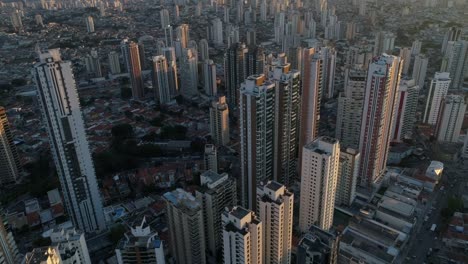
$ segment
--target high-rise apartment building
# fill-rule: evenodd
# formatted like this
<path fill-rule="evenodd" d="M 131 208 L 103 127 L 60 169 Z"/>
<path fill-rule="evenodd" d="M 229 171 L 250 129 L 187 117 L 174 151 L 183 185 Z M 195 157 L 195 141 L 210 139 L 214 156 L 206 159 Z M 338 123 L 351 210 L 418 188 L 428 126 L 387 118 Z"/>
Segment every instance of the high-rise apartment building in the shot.
<path fill-rule="evenodd" d="M 439 112 L 442 99 L 446 96 L 449 88 L 451 80 L 449 72 L 436 72 L 430 84 L 428 95 L 426 99 L 426 104 L 424 113 L 423 122 L 432 125 L 436 125 L 439 116 Z"/>
<path fill-rule="evenodd" d="M 212 22 L 212 37 L 213 43 L 215 46 L 219 46 L 223 45 L 223 23 L 219 18 L 215 18 Z"/>
<path fill-rule="evenodd" d="M 299 230 L 306 233 L 312 225 L 316 225 L 322 229 L 327 230 L 331 228 L 333 221 L 335 199 L 339 168 L 340 146 L 338 140 L 328 137 L 319 137 L 303 147 L 301 174 L 301 190 L 299 218 Z"/>
<path fill-rule="evenodd" d="M 24 30 L 22 22 L 22 16 L 19 10 L 15 10 L 15 11 L 11 13 L 10 18 L 14 31 L 19 32 L 23 31 Z"/>
<path fill-rule="evenodd" d="M 90 33 L 94 33 L 95 31 L 94 20 L 92 16 L 87 16 L 85 22 L 86 22 L 87 32 Z"/>
<path fill-rule="evenodd" d="M 62 260 L 66 263 L 69 252 L 73 252 L 73 259 L 78 260 L 76 263 L 88 264 L 92 264 L 90 257 L 84 233 L 73 228 L 61 228 L 57 229 L 54 229 L 50 235 L 52 246 L 57 248 L 62 256 Z"/>
<path fill-rule="evenodd" d="M 16 243 L 13 236 L 12 232 L 7 229 L 7 223 L 2 219 L 4 218 L 0 217 L 0 259 L 2 264 L 16 264 L 21 262 L 20 256 L 17 247 Z"/>
<path fill-rule="evenodd" d="M 234 207 L 237 203 L 237 193 L 236 182 L 234 178 L 230 177 L 225 173 L 219 174 L 212 171 L 205 171 L 200 176 L 200 183 L 201 187 L 196 192 L 196 199 L 202 204 L 203 210 L 205 229 L 206 246 L 209 256 L 217 258 L 220 254 L 223 244 L 223 226 L 221 217 L 226 208 Z"/>
<path fill-rule="evenodd" d="M 91 154 L 87 139 L 76 86 L 70 61 L 62 61 L 58 49 L 53 49 L 39 54 L 39 61 L 35 64 L 32 72 L 37 89 L 44 123 L 47 129 L 52 153 L 68 213 L 75 227 L 86 232 L 102 231 L 106 228 L 100 195 Z"/>
<path fill-rule="evenodd" d="M 5 108 L 0 106 L 0 186 L 4 186 L 10 184 L 15 183 L 18 178 L 19 178 L 21 170 L 21 165 L 20 161 L 14 141 L 13 136 L 8 119 L 6 113 Z"/>
<path fill-rule="evenodd" d="M 161 24 L 161 28 L 168 28 L 166 27 L 170 26 L 170 19 L 169 12 L 168 10 L 163 8 L 163 9 L 160 10 L 160 16 Z"/>
<path fill-rule="evenodd" d="M 275 124 L 276 131 L 274 141 L 274 148 L 275 146 L 274 157 L 275 162 L 273 179 L 287 185 L 292 184 L 297 172 L 297 159 L 299 138 L 300 116 L 300 104 L 301 76 L 299 71 L 290 69 L 291 65 L 285 61 L 277 61 L 275 65 L 271 65 L 271 70 L 269 74 L 269 79 L 275 82 L 276 87 L 275 104 L 276 119 Z"/>
<path fill-rule="evenodd" d="M 170 239 L 170 250 L 172 255 L 178 264 L 202 264 L 206 263 L 206 257 L 205 234 L 203 214 L 202 204 L 191 194 L 181 189 L 177 189 L 173 191 L 165 193 L 163 196 L 167 204 L 166 210 Z"/>
<path fill-rule="evenodd" d="M 453 41 L 458 41 L 461 39 L 462 33 L 461 28 L 454 27 L 450 27 L 447 31 L 444 37 L 444 38 L 441 51 L 443 56 L 444 55 L 445 55 L 448 45 L 448 42 Z"/>
<path fill-rule="evenodd" d="M 169 73 L 166 57 L 162 55 L 154 56 L 152 60 L 153 64 L 152 69 L 152 83 L 155 96 L 155 100 L 160 104 L 166 104 L 170 102 L 172 97 L 171 95 L 171 91 L 170 82 L 176 82 L 176 80 L 171 80 L 169 79 L 177 76 L 175 76 Z"/>
<path fill-rule="evenodd" d="M 224 57 L 225 81 L 227 96 L 228 103 L 231 108 L 236 107 L 239 101 L 239 92 L 240 84 L 244 81 L 247 76 L 247 71 L 246 60 L 248 49 L 244 44 L 240 43 L 235 43 L 228 48 Z"/>
<path fill-rule="evenodd" d="M 381 31 L 376 33 L 374 43 L 374 51 L 373 49 L 374 56 L 378 56 L 383 53 L 390 52 L 394 49 L 395 35 L 393 34 L 394 33 Z"/>
<path fill-rule="evenodd" d="M 228 105 L 226 102 L 226 96 L 219 96 L 216 100 L 212 101 L 210 109 L 210 131 L 213 142 L 218 145 L 223 146 L 227 145 L 230 141 L 229 130 L 229 110 Z"/>
<path fill-rule="evenodd" d="M 465 134 L 465 137 L 464 144 L 462 148 L 461 155 L 464 159 L 468 158 L 468 129 Z"/>
<path fill-rule="evenodd" d="M 360 171 L 361 181 L 361 185 L 369 187 L 378 182 L 385 172 L 389 146 L 391 137 L 391 131 L 397 91 L 400 78 L 400 58 L 385 54 L 374 58 L 368 69 L 363 111 L 360 133 L 360 144 L 359 148 L 361 155 Z"/>
<path fill-rule="evenodd" d="M 212 144 L 207 144 L 205 145 L 204 154 L 204 169 L 206 170 L 210 170 L 217 173 L 218 171 L 218 159 L 216 146 Z"/>
<path fill-rule="evenodd" d="M 361 70 L 347 70 L 345 76 L 345 80 L 344 91 L 338 98 L 337 119 L 336 124 L 335 137 L 340 141 L 340 145 L 344 147 L 349 147 L 355 149 L 359 148 L 360 133 L 362 116 L 363 111 L 366 82 L 366 72 Z"/>
<path fill-rule="evenodd" d="M 102 73 L 101 66 L 97 50 L 93 48 L 88 56 L 85 57 L 85 66 L 88 73 L 89 74 L 94 77 L 99 78 L 97 77 L 102 77 Z"/>
<path fill-rule="evenodd" d="M 275 181 L 268 181 L 267 183 L 261 186 L 257 187 L 257 214 L 263 225 L 263 257 L 265 263 L 276 263 L 287 264 L 291 263 L 292 234 L 293 224 L 293 217 L 294 195 L 287 190 L 285 186 Z"/>
<path fill-rule="evenodd" d="M 416 122 L 416 114 L 420 89 L 413 79 L 404 79 L 400 81 L 397 93 L 397 105 L 394 110 L 395 110 L 393 116 L 394 118 L 392 130 L 392 141 L 401 141 L 405 139 L 410 139 L 412 138 L 414 126 Z"/>
<path fill-rule="evenodd" d="M 321 93 L 323 89 L 322 76 L 323 72 L 322 67 L 322 62 L 316 53 L 314 48 L 308 48 L 304 50 L 303 56 L 302 83 L 301 108 L 300 120 L 299 147 L 299 163 L 302 162 L 301 158 L 302 156 L 303 146 L 315 139 L 318 135 L 318 131 L 320 115 L 320 107 Z"/>
<path fill-rule="evenodd" d="M 199 48 L 200 57 L 200 61 L 210 60 L 209 59 L 209 45 L 207 40 L 205 39 L 201 39 L 198 46 Z"/>
<path fill-rule="evenodd" d="M 412 42 L 411 53 L 411 55 L 416 56 L 420 54 L 421 52 L 422 42 L 420 40 L 416 40 Z"/>
<path fill-rule="evenodd" d="M 260 264 L 264 263 L 263 258 L 263 224 L 253 212 L 242 207 L 236 206 L 230 210 L 226 210 L 222 215 L 223 231 L 223 263 L 228 264 Z"/>
<path fill-rule="evenodd" d="M 274 163 L 274 153 L 275 121 L 276 117 L 275 108 L 275 82 L 267 81 L 264 74 L 249 76 L 241 86 L 239 107 L 240 111 L 240 116 L 239 121 L 240 125 L 241 165 L 241 180 L 242 204 L 246 207 L 255 210 L 256 200 L 256 185 L 260 182 L 265 182 L 273 177 Z"/>
<path fill-rule="evenodd" d="M 161 49 L 162 55 L 164 55 L 168 66 L 167 70 L 169 87 L 170 89 L 170 94 L 171 98 L 176 97 L 179 91 L 179 86 L 177 74 L 177 68 L 175 50 L 173 47 L 166 47 Z"/>
<path fill-rule="evenodd" d="M 464 41 L 448 41 L 447 47 L 444 58 L 443 58 L 440 72 L 449 72 L 452 80 L 450 85 L 450 89 L 461 89 L 463 85 L 465 75 L 468 68 L 468 41 L 462 40 Z"/>
<path fill-rule="evenodd" d="M 195 50 L 190 48 L 185 48 L 187 49 L 183 49 L 183 53 L 180 65 L 180 75 L 182 76 L 181 80 L 180 93 L 184 98 L 189 99 L 193 97 L 198 95 L 198 59 Z"/>
<path fill-rule="evenodd" d="M 179 41 L 180 41 L 182 50 L 183 49 L 188 48 L 189 36 L 189 25 L 187 24 L 180 24 L 176 29 L 176 40 Z"/>
<path fill-rule="evenodd" d="M 148 263 L 161 264 L 165 264 L 165 258 L 163 242 L 159 238 L 157 233 L 152 231 L 151 228 L 147 222 L 145 217 L 144 217 L 130 227 L 130 232 L 125 233 L 123 238 L 118 244 L 115 250 L 118 264 L 143 264 Z"/>
<path fill-rule="evenodd" d="M 335 205 L 343 205 L 350 206 L 354 200 L 355 196 L 356 196 L 355 191 L 356 188 L 359 169 L 360 156 L 359 152 L 355 149 L 342 147 L 340 152 L 337 184 L 335 200 Z"/>
<path fill-rule="evenodd" d="M 139 52 L 139 48 L 138 44 L 132 41 L 128 41 L 128 39 L 124 39 L 121 44 L 121 48 L 123 56 L 127 69 L 128 74 L 129 72 L 132 89 L 132 95 L 134 99 L 142 99 L 144 96 L 144 85 L 143 81 L 141 65 Z"/>
<path fill-rule="evenodd" d="M 108 55 L 109 65 L 111 74 L 120 74 L 121 72 L 120 62 L 118 53 L 114 51 L 111 51 Z"/>
<path fill-rule="evenodd" d="M 203 63 L 202 67 L 203 73 L 203 82 L 205 94 L 211 97 L 216 96 L 217 92 L 216 68 L 216 64 L 211 60 L 205 60 Z"/>
<path fill-rule="evenodd" d="M 423 88 L 426 76 L 428 63 L 428 59 L 424 54 L 420 54 L 416 56 L 415 55 L 415 60 L 413 68 L 412 77 L 415 81 L 416 85 L 417 85 L 421 88 Z"/>
<path fill-rule="evenodd" d="M 411 49 L 407 47 L 400 49 L 400 52 L 399 57 L 401 58 L 402 62 L 402 69 L 401 73 L 404 75 L 407 75 L 409 71 L 411 60 Z"/>
<path fill-rule="evenodd" d="M 465 115 L 467 105 L 464 99 L 464 95 L 448 95 L 441 101 L 441 106 L 439 118 L 437 122 L 435 134 L 439 142 L 458 142 Z"/>

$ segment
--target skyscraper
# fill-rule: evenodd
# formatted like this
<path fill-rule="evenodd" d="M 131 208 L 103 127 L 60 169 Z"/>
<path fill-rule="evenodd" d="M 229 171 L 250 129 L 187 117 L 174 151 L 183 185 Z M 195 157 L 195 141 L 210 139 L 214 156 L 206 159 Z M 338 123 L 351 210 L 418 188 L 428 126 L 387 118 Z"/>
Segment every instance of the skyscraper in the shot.
<path fill-rule="evenodd" d="M 360 133 L 365 91 L 366 83 L 366 72 L 364 71 L 351 69 L 346 71 L 345 78 L 344 92 L 339 95 L 338 99 L 337 118 L 336 125 L 335 136 L 340 142 L 340 146 L 347 147 L 358 149 L 359 147 Z"/>
<path fill-rule="evenodd" d="M 2 263 L 7 264 L 14 264 L 21 263 L 20 255 L 19 254 L 15 240 L 11 231 L 7 230 L 6 223 L 0 215 L 0 258 Z"/>
<path fill-rule="evenodd" d="M 211 60 L 205 60 L 202 65 L 203 69 L 203 82 L 205 94 L 212 97 L 212 96 L 216 96 L 217 92 L 216 73 L 216 64 Z"/>
<path fill-rule="evenodd" d="M 223 45 L 223 25 L 222 21 L 218 18 L 215 18 L 212 23 L 212 38 L 214 45 L 219 46 Z"/>
<path fill-rule="evenodd" d="M 209 59 L 209 45 L 207 40 L 205 39 L 203 39 L 199 41 L 199 45 L 200 55 L 200 61 L 210 60 Z"/>
<path fill-rule="evenodd" d="M 413 134 L 413 129 L 416 122 L 416 114 L 419 95 L 420 88 L 413 79 L 407 79 L 401 80 L 398 87 L 397 96 L 397 105 L 393 114 L 394 118 L 392 130 L 392 141 L 401 141 L 405 139 L 411 139 Z"/>
<path fill-rule="evenodd" d="M 223 263 L 228 264 L 259 264 L 263 263 L 263 224 L 253 212 L 238 206 L 231 208 L 231 210 L 223 212 L 222 216 L 223 230 Z"/>
<path fill-rule="evenodd" d="M 413 68 L 412 77 L 415 81 L 416 85 L 417 85 L 422 89 L 424 86 L 426 75 L 428 63 L 428 59 L 424 54 L 420 54 L 416 56 L 415 55 L 415 60 Z"/>
<path fill-rule="evenodd" d="M 408 73 L 411 61 L 411 49 L 407 47 L 400 49 L 400 53 L 399 55 L 402 60 L 402 73 L 403 75 L 407 75 Z"/>
<path fill-rule="evenodd" d="M 182 24 L 176 28 L 176 40 L 180 41 L 181 44 L 181 48 L 184 49 L 188 47 L 189 37 L 189 25 L 187 24 Z"/>
<path fill-rule="evenodd" d="M 439 142 L 458 142 L 465 115 L 467 105 L 465 102 L 463 95 L 448 95 L 441 101 L 441 108 L 439 117 L 437 122 L 435 134 Z"/>
<path fill-rule="evenodd" d="M 249 76 L 241 86 L 239 107 L 240 111 L 240 116 L 239 120 L 240 124 L 241 166 L 241 180 L 242 204 L 246 207 L 255 210 L 256 202 L 256 184 L 260 182 L 265 182 L 273 177 L 274 153 L 275 119 L 275 82 L 267 81 L 264 74 Z"/>
<path fill-rule="evenodd" d="M 87 32 L 89 33 L 93 33 L 95 32 L 94 21 L 93 17 L 91 16 L 87 16 L 85 21 L 86 21 Z"/>
<path fill-rule="evenodd" d="M 210 109 L 210 130 L 212 139 L 215 144 L 222 146 L 224 146 L 228 144 L 230 140 L 229 133 L 229 110 L 228 105 L 226 102 L 226 96 L 219 96 L 216 100 L 212 101 Z"/>
<path fill-rule="evenodd" d="M 218 159 L 216 146 L 212 144 L 207 144 L 205 145 L 204 154 L 204 169 L 206 170 L 210 170 L 217 173 L 218 171 Z"/>
<path fill-rule="evenodd" d="M 124 236 L 115 250 L 118 264 L 140 264 L 144 263 L 165 264 L 165 258 L 163 242 L 159 238 L 157 233 L 152 231 L 150 226 L 147 222 L 145 217 L 136 221 L 130 228 L 130 232 L 124 234 Z"/>
<path fill-rule="evenodd" d="M 44 123 L 47 129 L 52 153 L 68 213 L 75 226 L 86 232 L 101 231 L 106 228 L 101 200 L 92 159 L 88 144 L 77 92 L 76 85 L 72 71 L 71 62 L 61 60 L 59 49 L 54 49 L 39 54 L 39 61 L 35 64 L 32 72 L 37 88 Z"/>
<path fill-rule="evenodd" d="M 383 53 L 390 52 L 393 50 L 394 46 L 395 39 L 395 35 L 393 34 L 394 33 L 381 31 L 376 33 L 374 43 L 374 56 L 378 56 Z"/>
<path fill-rule="evenodd" d="M 11 13 L 10 17 L 11 21 L 14 31 L 19 32 L 20 32 L 24 30 L 22 22 L 22 18 L 21 14 L 19 10 L 15 10 L 15 11 Z"/>
<path fill-rule="evenodd" d="M 299 149 L 299 164 L 301 161 L 303 146 L 310 142 L 317 137 L 320 115 L 320 102 L 323 82 L 321 82 L 322 78 L 322 62 L 317 54 L 315 55 L 315 48 L 308 48 L 304 50 L 303 60 L 302 79 L 301 112 L 300 120 Z"/>
<path fill-rule="evenodd" d="M 322 229 L 328 230 L 332 227 L 336 191 L 339 168 L 340 146 L 338 140 L 328 137 L 319 137 L 303 147 L 303 151 L 301 173 L 301 190 L 299 218 L 299 228 L 301 232 L 307 232 L 312 225 L 316 225 Z"/>
<path fill-rule="evenodd" d="M 462 33 L 461 29 L 456 27 L 452 27 L 448 28 L 444 38 L 441 51 L 443 56 L 445 54 L 448 46 L 448 42 L 453 41 L 458 41 L 461 39 Z"/>
<path fill-rule="evenodd" d="M 422 44 L 420 40 L 416 40 L 412 42 L 411 52 L 411 56 L 412 55 L 416 56 L 420 54 L 421 50 L 421 48 Z"/>
<path fill-rule="evenodd" d="M 161 28 L 166 28 L 170 25 L 170 21 L 169 12 L 167 9 L 161 9 L 160 12 Z"/>
<path fill-rule="evenodd" d="M 265 263 L 278 263 L 287 264 L 291 263 L 292 236 L 294 195 L 286 189 L 284 185 L 274 181 L 268 181 L 267 183 L 261 186 L 257 187 L 257 214 L 263 225 L 263 256 Z"/>
<path fill-rule="evenodd" d="M 203 212 L 201 203 L 194 198 L 191 194 L 181 189 L 177 189 L 173 191 L 165 193 L 163 196 L 167 204 L 166 210 L 170 239 L 170 248 L 172 256 L 173 256 L 178 264 L 202 264 L 206 263 L 205 229 L 204 228 Z"/>
<path fill-rule="evenodd" d="M 225 84 L 227 92 L 227 99 L 230 107 L 237 107 L 239 99 L 239 92 L 240 84 L 244 81 L 247 76 L 246 61 L 246 55 L 248 51 L 247 47 L 241 43 L 236 43 L 229 47 L 226 52 L 224 59 L 225 79 Z"/>
<path fill-rule="evenodd" d="M 337 184 L 335 200 L 335 205 L 343 205 L 350 206 L 354 200 L 358 174 L 359 170 L 360 154 L 356 149 L 342 147 L 340 152 Z"/>
<path fill-rule="evenodd" d="M 189 48 L 184 49 L 180 65 L 181 84 L 180 94 L 186 99 L 190 99 L 198 94 L 198 60 L 196 54 L 193 49 Z"/>
<path fill-rule="evenodd" d="M 437 122 L 439 114 L 439 111 L 442 99 L 446 96 L 451 82 L 450 75 L 448 72 L 436 72 L 431 82 L 429 89 L 428 95 L 426 99 L 426 105 L 424 113 L 423 122 L 434 126 Z"/>
<path fill-rule="evenodd" d="M 276 86 L 275 91 L 275 108 L 276 116 L 275 125 L 276 131 L 274 141 L 274 161 L 274 173 L 273 178 L 278 181 L 288 186 L 293 183 L 297 170 L 297 159 L 299 138 L 300 114 L 300 103 L 301 77 L 299 71 L 290 69 L 291 64 L 285 62 L 277 62 L 276 65 L 273 65 L 269 75 L 270 80 L 274 81 Z"/>
<path fill-rule="evenodd" d="M 85 57 L 85 64 L 87 72 L 94 77 L 99 78 L 97 77 L 102 77 L 102 73 L 101 66 L 97 50 L 93 48 L 88 56 Z"/>
<path fill-rule="evenodd" d="M 114 51 L 111 51 L 108 55 L 109 65 L 111 74 L 120 74 L 121 72 L 120 62 L 118 53 Z"/>
<path fill-rule="evenodd" d="M 161 55 L 153 57 L 152 78 L 153 89 L 155 94 L 156 101 L 160 104 L 167 104 L 171 99 L 171 93 L 170 82 L 169 78 L 173 77 L 175 76 L 170 75 L 168 69 L 167 61 L 165 57 Z"/>
<path fill-rule="evenodd" d="M 121 44 L 121 48 L 123 57 L 127 68 L 128 74 L 129 72 L 132 89 L 132 94 L 134 99 L 144 99 L 144 86 L 141 69 L 140 57 L 139 52 L 139 48 L 138 44 L 132 41 L 128 41 L 128 39 L 124 39 Z"/>
<path fill-rule="evenodd" d="M 20 161 L 14 141 L 13 137 L 7 117 L 6 112 L 4 108 L 0 106 L 0 186 L 4 186 L 10 184 L 15 183 L 19 176 L 21 169 L 21 165 Z"/>
<path fill-rule="evenodd" d="M 468 68 L 468 41 L 448 41 L 447 48 L 442 63 L 440 71 L 443 72 L 449 72 L 452 80 L 450 85 L 450 89 L 461 89 L 463 85 L 465 75 Z"/>
<path fill-rule="evenodd" d="M 391 131 L 396 97 L 400 76 L 400 58 L 384 54 L 374 58 L 368 70 L 363 112 L 360 133 L 360 144 L 361 162 L 360 167 L 361 185 L 371 187 L 373 183 L 379 181 L 385 172 L 389 145 L 391 137 Z"/>
<path fill-rule="evenodd" d="M 237 195 L 236 182 L 234 178 L 230 177 L 225 173 L 219 174 L 212 171 L 205 171 L 200 176 L 201 187 L 196 192 L 196 199 L 202 204 L 204 217 L 206 245 L 209 256 L 218 257 L 223 245 L 223 226 L 221 217 L 226 208 L 232 207 L 237 204 Z"/>
<path fill-rule="evenodd" d="M 167 70 L 168 77 L 168 81 L 170 90 L 170 94 L 171 98 L 176 97 L 179 91 L 179 86 L 177 74 L 177 68 L 175 50 L 173 47 L 165 47 L 167 48 L 162 48 L 162 54 L 165 56 L 168 67 L 168 72 Z"/>

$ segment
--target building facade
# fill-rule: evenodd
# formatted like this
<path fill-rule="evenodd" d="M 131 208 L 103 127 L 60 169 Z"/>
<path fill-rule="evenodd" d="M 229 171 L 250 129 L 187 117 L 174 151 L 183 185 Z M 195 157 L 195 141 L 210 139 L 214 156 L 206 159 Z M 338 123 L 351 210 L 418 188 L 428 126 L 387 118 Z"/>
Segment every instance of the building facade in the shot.
<path fill-rule="evenodd" d="M 337 139 L 326 137 L 320 137 L 304 146 L 302 159 L 301 176 L 301 190 L 299 218 L 299 230 L 306 233 L 312 225 L 316 225 L 322 229 L 327 230 L 332 226 L 335 200 L 336 190 L 337 185 L 339 168 L 340 145 Z"/>
<path fill-rule="evenodd" d="M 292 234 L 293 222 L 293 217 L 294 195 L 287 190 L 285 186 L 275 181 L 268 181 L 267 183 L 261 186 L 257 187 L 257 214 L 263 225 L 263 257 L 265 263 L 270 263 L 287 264 L 291 263 Z"/>
<path fill-rule="evenodd" d="M 201 188 L 196 193 L 197 200 L 202 204 L 204 219 L 206 244 L 208 255 L 216 258 L 221 255 L 221 253 L 223 242 L 223 227 L 221 217 L 226 208 L 232 207 L 237 204 L 237 190 L 235 178 L 229 177 L 226 173 L 220 174 L 210 171 L 206 171 L 200 175 Z"/>
<path fill-rule="evenodd" d="M 166 210 L 170 239 L 170 249 L 172 256 L 178 264 L 206 264 L 206 255 L 205 232 L 202 205 L 189 193 L 181 189 L 177 189 L 173 191 L 165 193 L 163 196 L 167 204 Z"/>
<path fill-rule="evenodd" d="M 7 117 L 5 108 L 0 106 L 0 186 L 4 186 L 6 185 L 15 183 L 18 178 L 19 178 L 21 170 L 21 165 L 17 150 L 14 141 L 9 122 Z"/>
<path fill-rule="evenodd" d="M 275 124 L 276 115 L 275 112 L 275 82 L 267 81 L 264 74 L 249 76 L 241 86 L 239 108 L 240 114 L 241 162 L 241 180 L 242 204 L 247 208 L 255 210 L 256 202 L 256 184 L 260 182 L 265 182 L 273 177 L 274 163 L 274 150 Z"/>
<path fill-rule="evenodd" d="M 212 139 L 214 143 L 220 146 L 226 146 L 230 142 L 229 129 L 229 108 L 225 96 L 219 96 L 216 101 L 212 101 L 210 109 L 210 130 Z"/>
<path fill-rule="evenodd" d="M 32 72 L 37 89 L 44 123 L 47 129 L 53 157 L 59 178 L 68 214 L 76 227 L 86 232 L 101 231 L 106 229 L 102 204 L 91 154 L 88 143 L 78 97 L 76 85 L 72 71 L 71 62 L 67 61 L 62 61 L 58 50 L 54 49 L 39 54 L 39 62 L 35 64 Z"/>
<path fill-rule="evenodd" d="M 223 263 L 228 264 L 260 264 L 264 263 L 263 258 L 263 224 L 253 212 L 242 207 L 236 206 L 230 210 L 226 210 L 222 215 L 223 231 Z"/>
<path fill-rule="evenodd" d="M 386 167 L 388 152 L 391 136 L 391 131 L 397 91 L 398 86 L 400 79 L 400 58 L 385 54 L 374 58 L 369 66 L 366 84 L 363 112 L 360 133 L 360 144 L 359 149 L 361 154 L 360 173 L 361 178 L 360 185 L 370 187 L 379 182 L 384 174 Z"/>
<path fill-rule="evenodd" d="M 441 108 L 438 122 L 437 122 L 435 134 L 439 142 L 452 142 L 456 143 L 458 141 L 463 123 L 467 106 L 463 95 L 448 95 L 441 101 Z"/>
<path fill-rule="evenodd" d="M 138 44 L 134 42 L 127 39 L 124 39 L 121 44 L 121 49 L 125 64 L 130 77 L 132 91 L 132 95 L 134 99 L 144 99 L 144 85 L 143 81 L 140 57 L 139 46 Z"/>
<path fill-rule="evenodd" d="M 413 135 L 413 131 L 416 121 L 416 114 L 419 96 L 420 89 L 413 79 L 408 79 L 404 80 L 401 80 L 398 87 L 397 98 L 397 105 L 393 114 L 394 118 L 392 132 L 392 141 L 396 141 L 399 142 L 405 139 L 411 139 Z"/>
<path fill-rule="evenodd" d="M 354 200 L 356 194 L 355 192 L 356 188 L 359 169 L 360 157 L 359 152 L 355 149 L 342 147 L 340 152 L 339 163 L 338 177 L 335 200 L 335 205 L 341 205 L 350 206 Z"/>
<path fill-rule="evenodd" d="M 436 72 L 431 82 L 429 89 L 428 95 L 426 100 L 426 104 L 424 113 L 423 122 L 432 125 L 436 125 L 439 115 L 440 107 L 442 99 L 446 96 L 451 82 L 450 76 L 448 72 Z"/>

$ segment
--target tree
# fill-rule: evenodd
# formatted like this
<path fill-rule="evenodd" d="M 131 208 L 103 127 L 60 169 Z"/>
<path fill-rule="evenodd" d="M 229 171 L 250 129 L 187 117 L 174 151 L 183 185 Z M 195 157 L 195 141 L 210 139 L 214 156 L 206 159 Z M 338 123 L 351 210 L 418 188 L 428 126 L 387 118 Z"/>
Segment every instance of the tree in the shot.
<path fill-rule="evenodd" d="M 51 243 L 52 243 L 50 238 L 45 238 L 41 236 L 40 237 L 33 241 L 34 248 L 35 247 L 42 247 L 51 245 Z"/>

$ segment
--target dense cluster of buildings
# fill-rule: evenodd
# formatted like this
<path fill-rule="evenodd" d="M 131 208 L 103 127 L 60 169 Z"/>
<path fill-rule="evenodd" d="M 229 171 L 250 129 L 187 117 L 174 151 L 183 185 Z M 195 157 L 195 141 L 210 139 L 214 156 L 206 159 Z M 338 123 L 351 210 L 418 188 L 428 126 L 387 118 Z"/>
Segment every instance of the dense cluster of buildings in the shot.
<path fill-rule="evenodd" d="M 28 198 L 0 219 L 0 258 L 6 263 L 92 263 L 87 242 L 99 249 L 99 238 L 121 222 L 126 230 L 115 246 L 109 263 L 283 263 L 401 263 L 407 255 L 410 242 L 421 228 L 425 203 L 424 194 L 435 192 L 442 179 L 443 163 L 435 160 L 422 169 L 408 170 L 386 166 L 401 161 L 407 149 L 398 144 L 417 140 L 416 127 L 418 123 L 428 128 L 433 139 L 441 144 L 455 143 L 463 146 L 460 156 L 468 158 L 468 135 L 461 137 L 466 114 L 466 74 L 468 70 L 468 41 L 464 39 L 464 28 L 448 27 L 442 43 L 441 66 L 428 81 L 428 54 L 423 53 L 421 40 L 414 40 L 411 45 L 396 46 L 399 33 L 375 29 L 379 9 L 368 1 L 358 0 L 348 3 L 357 19 L 347 19 L 348 14 L 328 1 L 216 1 L 208 3 L 174 0 L 159 7 L 158 36 L 114 37 L 112 48 L 90 48 L 78 63 L 67 58 L 72 48 L 63 50 L 36 46 L 37 58 L 31 72 L 37 106 L 46 132 L 36 136 L 50 152 L 61 189 L 49 191 L 47 204 Z M 166 162 L 164 155 L 147 160 L 143 166 L 98 180 L 92 154 L 102 152 L 109 147 L 110 131 L 118 123 L 136 124 L 135 135 L 141 142 L 164 152 L 190 153 L 188 163 L 181 160 Z M 38 3 L 0 3 L 13 10 L 10 15 L 12 30 L 20 35 L 26 32 L 23 9 L 60 10 L 95 7 L 102 19 L 109 12 L 121 12 L 128 5 L 128 13 L 140 11 L 136 4 L 117 1 L 42 1 Z M 0 107 L 0 184 L 2 188 L 13 186 L 26 177 L 5 107 Z M 130 119 L 133 114 L 150 121 L 161 118 L 163 110 L 169 116 L 162 122 L 198 128 L 189 131 L 192 139 L 203 139 L 202 154 L 193 155 L 197 140 L 159 141 L 148 139 L 148 135 L 160 135 L 163 128 Z M 19 229 L 24 226 L 45 228 L 44 237 L 50 239 L 50 245 L 33 249 L 23 256 L 19 252 L 10 228 Z M 456 212 L 442 238 L 447 247 L 462 248 L 467 244 L 467 215 Z M 116 95 L 110 91 L 120 86 L 123 95 L 127 88 L 132 98 L 95 98 L 90 107 L 81 107 L 83 94 Z M 192 11 L 197 18 L 203 13 L 210 14 L 205 38 L 201 38 L 197 26 L 186 21 Z M 93 14 L 79 18 L 90 38 L 99 34 L 99 19 Z M 122 203 L 139 185 L 152 187 L 150 196 Z M 424 5 L 463 6 L 462 1 L 425 1 Z M 375 31 L 370 36 L 363 33 L 368 26 L 360 19 L 369 19 Z M 271 39 L 266 39 L 259 26 L 270 25 Z M 54 225 L 55 219 L 68 216 L 70 225 Z M 229 170 L 220 164 L 220 156 L 232 161 Z M 44 27 L 43 16 L 36 14 L 36 26 Z M 347 223 L 339 223 L 337 214 L 346 214 Z"/>

